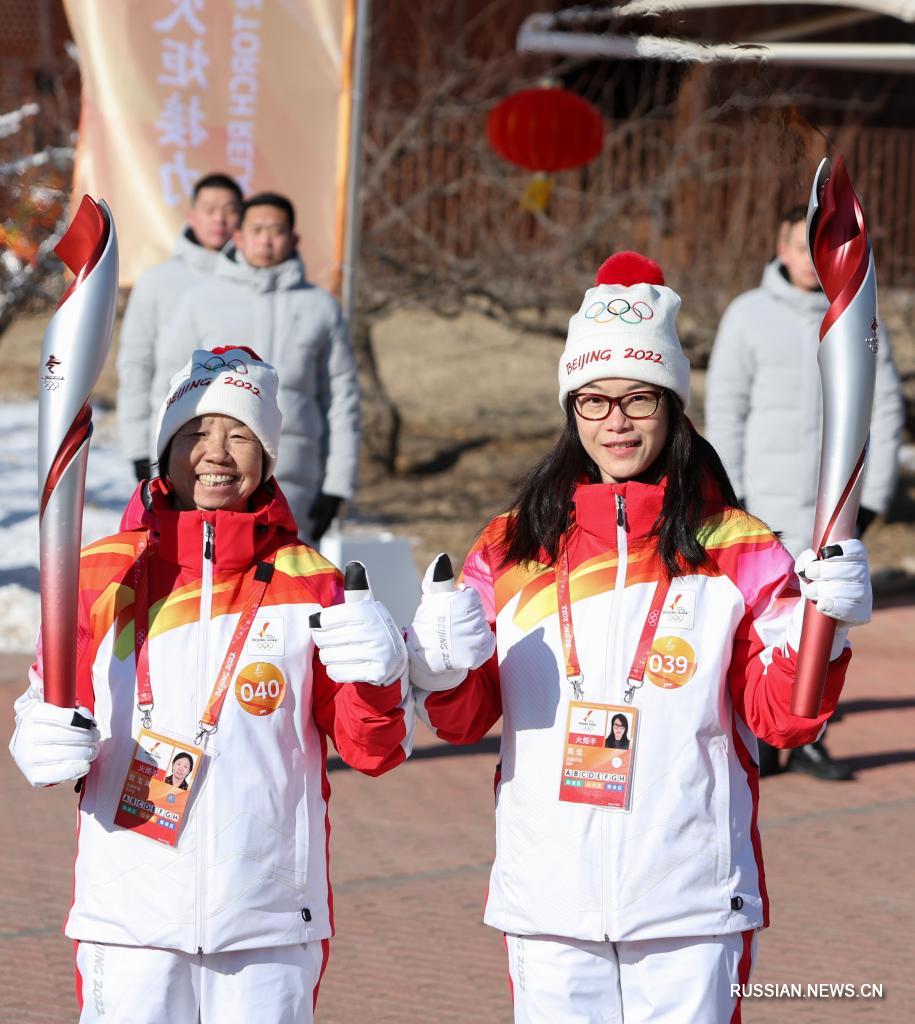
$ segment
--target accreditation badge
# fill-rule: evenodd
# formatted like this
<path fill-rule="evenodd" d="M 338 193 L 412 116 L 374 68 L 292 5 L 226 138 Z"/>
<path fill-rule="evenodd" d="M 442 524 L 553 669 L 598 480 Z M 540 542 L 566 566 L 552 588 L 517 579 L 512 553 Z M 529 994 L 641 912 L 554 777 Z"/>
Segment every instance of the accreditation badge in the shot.
<path fill-rule="evenodd" d="M 203 771 L 205 753 L 199 746 L 175 736 L 169 736 L 143 728 L 139 733 L 119 799 L 114 819 L 116 825 L 170 846 L 176 845 L 187 813 L 192 792 Z"/>
<path fill-rule="evenodd" d="M 569 705 L 559 795 L 561 801 L 629 811 L 630 805 L 639 712 L 638 708 L 571 700 Z"/>

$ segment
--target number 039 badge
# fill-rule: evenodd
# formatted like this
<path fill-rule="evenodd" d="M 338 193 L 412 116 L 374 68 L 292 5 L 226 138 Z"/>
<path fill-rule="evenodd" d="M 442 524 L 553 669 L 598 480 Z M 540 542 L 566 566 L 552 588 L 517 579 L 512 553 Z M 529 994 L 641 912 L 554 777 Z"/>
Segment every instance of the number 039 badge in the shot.
<path fill-rule="evenodd" d="M 697 668 L 696 654 L 690 643 L 678 636 L 665 636 L 655 638 L 646 665 L 645 676 L 656 686 L 662 689 L 677 689 L 685 685 L 695 675 Z"/>
<path fill-rule="evenodd" d="M 617 706 L 571 700 L 569 706 L 567 730 L 561 774 L 559 799 L 566 802 L 587 804 L 617 810 L 630 810 L 630 804 L 639 711 L 633 706 Z"/>
<path fill-rule="evenodd" d="M 274 664 L 267 662 L 253 662 L 242 668 L 238 673 L 235 680 L 235 696 L 240 706 L 249 714 L 260 717 L 272 714 L 282 702 L 285 692 L 286 684 L 282 673 Z"/>

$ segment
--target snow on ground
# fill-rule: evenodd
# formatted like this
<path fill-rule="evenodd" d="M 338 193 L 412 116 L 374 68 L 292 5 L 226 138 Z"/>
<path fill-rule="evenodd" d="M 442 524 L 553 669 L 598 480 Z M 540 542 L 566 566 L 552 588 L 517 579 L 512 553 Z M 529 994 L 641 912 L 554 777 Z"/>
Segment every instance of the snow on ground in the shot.
<path fill-rule="evenodd" d="M 27 652 L 33 650 L 39 622 L 39 544 L 37 480 L 37 446 L 38 402 L 20 404 L 0 403 L 0 652 Z M 114 434 L 114 413 L 96 410 L 88 465 L 83 530 L 83 544 L 117 531 L 121 513 L 135 486 L 132 468 L 118 450 Z"/>

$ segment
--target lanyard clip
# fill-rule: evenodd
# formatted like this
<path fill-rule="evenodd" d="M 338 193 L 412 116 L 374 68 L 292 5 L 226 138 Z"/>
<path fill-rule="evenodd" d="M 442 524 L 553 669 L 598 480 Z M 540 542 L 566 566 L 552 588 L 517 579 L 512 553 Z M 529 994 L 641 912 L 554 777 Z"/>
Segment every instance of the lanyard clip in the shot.
<path fill-rule="evenodd" d="M 568 677 L 569 682 L 572 686 L 574 699 L 578 700 L 582 700 L 584 696 L 583 687 L 583 674 L 579 673 Z"/>
<path fill-rule="evenodd" d="M 198 722 L 199 728 L 195 738 L 195 744 L 199 746 L 204 745 L 206 740 L 215 732 L 217 727 L 216 724 L 209 725 L 202 722 Z"/>
<path fill-rule="evenodd" d="M 144 729 L 151 729 L 151 712 L 154 706 L 154 702 L 144 703 L 138 701 L 137 708 L 141 714 L 141 722 Z"/>
<path fill-rule="evenodd" d="M 624 702 L 629 705 L 633 704 L 635 692 L 638 689 L 643 685 L 645 679 L 634 680 L 630 678 L 628 681 L 629 684 L 624 694 Z"/>

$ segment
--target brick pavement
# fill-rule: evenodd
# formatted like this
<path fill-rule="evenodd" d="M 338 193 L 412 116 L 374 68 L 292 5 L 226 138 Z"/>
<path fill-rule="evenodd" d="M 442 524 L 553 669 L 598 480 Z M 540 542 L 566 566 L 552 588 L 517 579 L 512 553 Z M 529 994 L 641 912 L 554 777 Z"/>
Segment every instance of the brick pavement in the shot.
<path fill-rule="evenodd" d="M 830 747 L 836 755 L 852 757 L 861 770 L 854 784 L 826 784 L 791 774 L 763 782 L 762 824 L 773 925 L 762 937 L 754 982 L 882 982 L 884 999 L 752 1000 L 745 1003 L 745 1024 L 884 1022 L 915 1019 L 913 876 L 915 872 L 915 615 L 910 605 L 879 610 L 872 627 L 859 633 L 840 721 L 830 729 Z M 510 1004 L 501 936 L 479 923 L 493 847 L 492 806 L 493 739 L 473 751 L 441 747 L 425 733 L 419 739 L 419 756 L 383 779 L 371 780 L 344 769 L 332 772 L 332 875 L 338 931 L 319 1003 L 318 1024 L 416 1024 L 420 1022 L 509 1024 Z M 0 756 L 0 865 L 4 881 L 0 920 L 0 1022 L 66 1024 L 75 1021 L 71 944 L 58 931 L 71 894 L 73 795 L 70 787 L 31 792 L 7 756 Z M 26 658 L 0 657 L 0 732 L 9 735 L 10 704 L 23 685 Z"/>

